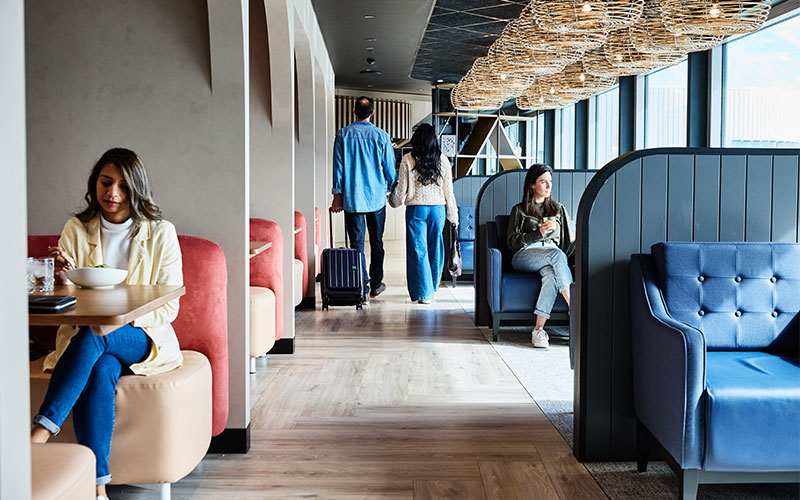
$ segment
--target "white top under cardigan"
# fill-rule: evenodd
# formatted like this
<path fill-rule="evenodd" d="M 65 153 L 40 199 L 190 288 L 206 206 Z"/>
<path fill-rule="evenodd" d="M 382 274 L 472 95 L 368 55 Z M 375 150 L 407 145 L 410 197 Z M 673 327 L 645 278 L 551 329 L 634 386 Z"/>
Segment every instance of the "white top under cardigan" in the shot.
<path fill-rule="evenodd" d="M 112 268 L 127 270 L 128 266 L 130 250 L 130 245 L 133 228 L 133 221 L 130 217 L 124 222 L 119 224 L 108 222 L 101 214 L 101 244 L 104 264 Z"/>
<path fill-rule="evenodd" d="M 415 161 L 411 153 L 407 153 L 402 159 L 399 168 L 397 185 L 389 198 L 389 202 L 392 207 L 398 207 L 404 203 L 408 205 L 446 205 L 446 219 L 454 224 L 458 223 L 458 210 L 453 190 L 453 186 L 451 164 L 445 155 L 441 155 L 440 162 L 440 169 L 441 175 L 436 182 L 428 185 L 421 184 L 417 173 L 413 170 L 415 166 Z"/>

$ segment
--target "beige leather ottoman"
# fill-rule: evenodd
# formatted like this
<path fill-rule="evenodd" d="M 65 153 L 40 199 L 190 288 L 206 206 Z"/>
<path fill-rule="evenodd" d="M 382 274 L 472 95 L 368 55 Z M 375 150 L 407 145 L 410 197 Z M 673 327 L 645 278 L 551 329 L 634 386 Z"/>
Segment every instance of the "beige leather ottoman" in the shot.
<path fill-rule="evenodd" d="M 255 373 L 255 358 L 264 355 L 271 349 L 275 342 L 276 330 L 276 301 L 274 292 L 268 288 L 250 286 L 250 372 Z"/>
<path fill-rule="evenodd" d="M 148 376 L 127 375 L 120 378 L 117 389 L 115 419 L 110 458 L 111 484 L 141 483 L 146 484 L 176 482 L 192 471 L 205 455 L 210 443 L 212 421 L 211 368 L 204 354 L 193 351 L 182 351 L 185 363 L 179 368 L 166 373 Z M 45 396 L 51 373 L 42 373 L 42 359 L 30 364 L 31 374 L 31 416 L 35 415 Z M 49 442 L 75 442 L 71 414 L 62 426 L 62 431 Z"/>
<path fill-rule="evenodd" d="M 303 275 L 305 272 L 305 267 L 302 261 L 298 259 L 294 259 L 293 263 L 294 267 L 294 285 L 293 289 L 294 293 L 294 305 L 297 306 L 302 302 L 304 293 L 303 286 Z"/>
<path fill-rule="evenodd" d="M 75 444 L 57 443 L 31 444 L 32 500 L 93 500 L 95 496 L 96 468 L 94 455 L 89 448 Z"/>

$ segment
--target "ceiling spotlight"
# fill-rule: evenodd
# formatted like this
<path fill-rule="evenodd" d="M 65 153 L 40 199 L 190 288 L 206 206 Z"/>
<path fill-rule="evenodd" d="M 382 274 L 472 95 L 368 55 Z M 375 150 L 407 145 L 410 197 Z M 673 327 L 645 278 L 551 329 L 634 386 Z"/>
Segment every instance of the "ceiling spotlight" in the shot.
<path fill-rule="evenodd" d="M 367 43 L 368 42 L 372 43 L 377 41 L 377 39 L 375 38 L 366 38 L 364 39 Z"/>
<path fill-rule="evenodd" d="M 374 58 L 370 57 L 366 58 L 366 63 L 369 65 L 374 65 L 376 61 Z"/>
<path fill-rule="evenodd" d="M 369 46 L 365 47 L 366 52 L 371 53 L 375 50 L 373 46 Z"/>
<path fill-rule="evenodd" d="M 443 83 L 444 80 L 442 79 L 437 79 L 437 83 Z"/>
<path fill-rule="evenodd" d="M 366 86 L 367 88 L 371 88 L 374 86 L 371 84 L 367 84 Z"/>
<path fill-rule="evenodd" d="M 365 20 L 366 19 L 375 19 L 376 16 L 374 15 L 368 14 L 363 16 Z"/>

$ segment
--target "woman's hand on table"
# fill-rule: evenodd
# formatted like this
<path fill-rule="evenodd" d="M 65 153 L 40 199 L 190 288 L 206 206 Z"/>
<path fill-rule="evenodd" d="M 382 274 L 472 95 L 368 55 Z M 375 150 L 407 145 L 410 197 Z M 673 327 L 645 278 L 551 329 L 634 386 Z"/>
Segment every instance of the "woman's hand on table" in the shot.
<path fill-rule="evenodd" d="M 54 260 L 54 279 L 57 284 L 65 284 L 67 281 L 66 271 L 72 269 L 73 267 L 66 255 L 66 254 L 60 247 L 57 246 L 48 248 L 50 255 Z"/>

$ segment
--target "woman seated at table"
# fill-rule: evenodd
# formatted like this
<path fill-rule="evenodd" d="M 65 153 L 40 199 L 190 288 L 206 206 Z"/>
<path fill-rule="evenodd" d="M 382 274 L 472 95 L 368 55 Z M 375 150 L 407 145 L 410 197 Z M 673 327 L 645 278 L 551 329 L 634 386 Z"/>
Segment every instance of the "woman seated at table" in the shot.
<path fill-rule="evenodd" d="M 522 202 L 514 206 L 511 212 L 507 232 L 507 244 L 510 250 L 515 251 L 512 260 L 512 266 L 516 271 L 541 273 L 542 282 L 534 312 L 536 316 L 535 326 L 532 332 L 532 342 L 534 347 L 549 348 L 549 338 L 543 327 L 549 318 L 558 293 L 562 294 L 569 307 L 570 302 L 569 287 L 572 282 L 572 277 L 568 264 L 568 257 L 574 250 L 575 237 L 565 207 L 552 199 L 552 168 L 545 164 L 535 164 L 530 167 L 525 178 Z"/>
<path fill-rule="evenodd" d="M 91 449 L 96 455 L 98 500 L 107 498 L 105 486 L 111 479 L 108 462 L 114 422 L 116 384 L 122 372 L 146 375 L 162 373 L 179 367 L 183 360 L 176 335 L 170 323 L 177 317 L 180 302 L 176 299 L 124 326 L 85 325 L 60 327 L 56 339 L 56 350 L 45 359 L 44 368 L 53 372 L 45 399 L 33 421 L 32 442 L 45 442 L 58 431 L 72 409 L 76 440 Z M 61 234 L 58 247 L 50 249 L 55 260 L 56 282 L 65 283 L 67 269 L 104 265 L 128 270 L 127 283 L 136 285 L 183 284 L 181 254 L 174 225 L 162 219 L 159 207 L 153 202 L 146 172 L 140 158 L 131 150 L 116 148 L 105 152 L 94 166 L 88 179 L 87 207 L 68 221 Z"/>

